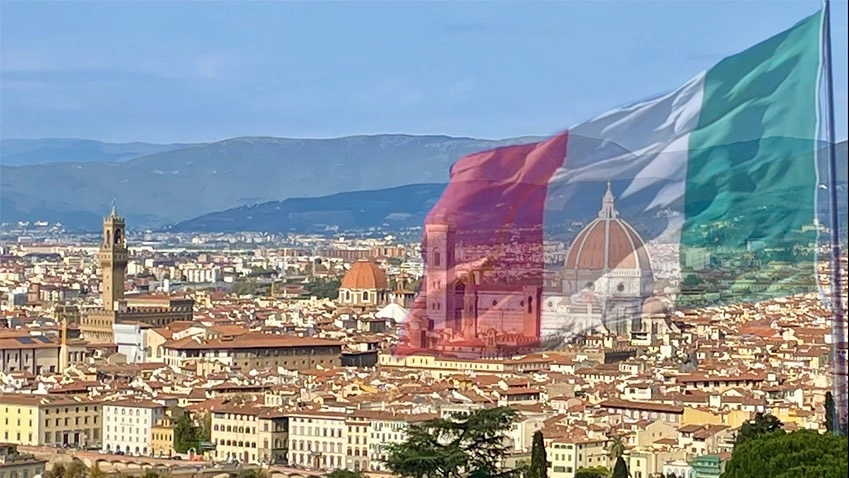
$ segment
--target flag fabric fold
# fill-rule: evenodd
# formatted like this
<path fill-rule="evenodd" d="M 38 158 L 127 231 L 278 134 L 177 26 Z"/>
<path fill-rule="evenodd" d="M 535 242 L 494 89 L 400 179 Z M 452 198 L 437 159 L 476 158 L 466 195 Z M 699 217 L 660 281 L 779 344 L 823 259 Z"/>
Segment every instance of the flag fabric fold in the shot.
<path fill-rule="evenodd" d="M 409 339 L 414 348 L 440 345 L 454 350 L 510 344 L 515 348 L 539 346 L 546 336 L 599 329 L 624 336 L 651 331 L 646 315 L 659 315 L 669 308 L 747 302 L 816 290 L 817 152 L 819 148 L 819 101 L 823 15 L 819 11 L 786 31 L 722 61 L 673 92 L 599 115 L 543 142 L 501 148 L 464 157 L 452 167 L 448 187 L 428 216 L 422 246 L 424 277 L 411 320 L 416 323 Z"/>

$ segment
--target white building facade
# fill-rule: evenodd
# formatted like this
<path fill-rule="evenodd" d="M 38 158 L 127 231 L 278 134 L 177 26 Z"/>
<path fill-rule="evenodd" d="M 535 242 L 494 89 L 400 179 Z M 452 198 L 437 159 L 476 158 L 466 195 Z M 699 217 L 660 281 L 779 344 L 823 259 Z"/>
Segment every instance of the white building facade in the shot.
<path fill-rule="evenodd" d="M 121 451 L 128 454 L 145 456 L 152 454 L 152 427 L 165 416 L 165 406 L 156 402 L 145 400 L 129 400 L 125 401 L 104 404 L 102 408 L 103 419 L 102 442 L 102 450 L 109 452 Z"/>

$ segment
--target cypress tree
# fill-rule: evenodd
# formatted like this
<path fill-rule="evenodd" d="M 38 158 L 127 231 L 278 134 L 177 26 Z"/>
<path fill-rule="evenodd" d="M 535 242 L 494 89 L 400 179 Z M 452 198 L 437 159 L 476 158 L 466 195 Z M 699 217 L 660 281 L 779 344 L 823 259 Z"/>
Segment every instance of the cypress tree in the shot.
<path fill-rule="evenodd" d="M 528 478 L 547 478 L 547 456 L 544 444 L 544 437 L 541 431 L 536 431 L 533 435 L 530 467 L 527 474 Z"/>
<path fill-rule="evenodd" d="M 613 471 L 612 478 L 629 478 L 629 473 L 626 462 L 622 456 L 617 458 Z"/>
<path fill-rule="evenodd" d="M 826 393 L 825 400 L 825 425 L 826 429 L 829 433 L 833 433 L 835 430 L 835 425 L 834 421 L 835 413 L 835 404 L 832 393 L 830 391 Z"/>

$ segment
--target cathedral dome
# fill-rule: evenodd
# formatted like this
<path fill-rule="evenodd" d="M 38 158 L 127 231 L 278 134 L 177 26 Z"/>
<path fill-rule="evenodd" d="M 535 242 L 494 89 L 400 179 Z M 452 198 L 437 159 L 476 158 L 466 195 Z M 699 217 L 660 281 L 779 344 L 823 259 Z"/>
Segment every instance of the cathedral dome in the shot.
<path fill-rule="evenodd" d="M 353 264 L 350 270 L 344 276 L 341 282 L 340 288 L 355 290 L 384 290 L 388 288 L 388 283 L 385 272 L 376 264 L 366 259 L 361 259 Z"/>
<path fill-rule="evenodd" d="M 604 196 L 602 208 L 597 217 L 578 234 L 570 247 L 565 264 L 566 269 L 577 270 L 650 269 L 651 265 L 644 241 L 632 226 L 620 218 L 614 207 L 614 198 L 608 181 L 608 189 Z"/>

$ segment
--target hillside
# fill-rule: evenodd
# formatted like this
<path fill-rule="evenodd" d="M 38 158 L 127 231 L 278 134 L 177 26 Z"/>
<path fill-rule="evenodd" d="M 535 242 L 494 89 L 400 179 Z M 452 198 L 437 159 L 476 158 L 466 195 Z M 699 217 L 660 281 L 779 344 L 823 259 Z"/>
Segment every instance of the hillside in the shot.
<path fill-rule="evenodd" d="M 397 229 L 422 225 L 428 212 L 443 192 L 445 184 L 411 184 L 399 187 L 340 193 L 322 197 L 289 199 L 239 207 L 208 214 L 176 224 L 168 229 L 177 232 L 232 232 L 241 231 L 274 232 L 316 232 L 325 230 L 329 226 L 337 226 L 342 230 L 378 228 Z M 603 182 L 583 182 L 569 192 L 569 208 L 547 212 L 547 219 L 559 224 L 590 220 L 596 215 L 600 204 L 600 197 L 605 187 Z M 664 228 L 666 218 L 643 214 L 658 191 L 646 190 L 624 202 L 617 202 L 617 210 L 647 238 Z M 847 146 L 845 142 L 838 145 L 839 175 L 843 178 L 840 211 L 842 224 L 846 224 L 849 213 L 845 191 L 847 186 Z M 775 199 L 776 208 L 792 207 L 798 191 L 786 191 L 784 197 Z M 623 191 L 628 187 L 629 181 L 613 180 L 613 191 Z M 568 227 L 564 226 L 563 234 L 569 235 Z"/>
<path fill-rule="evenodd" d="M 414 183 L 446 182 L 450 165 L 464 155 L 505 145 L 535 141 L 534 137 L 494 141 L 440 136 L 380 135 L 324 139 L 295 139 L 256 137 L 239 138 L 156 153 L 124 161 L 75 162 L 14 166 L 0 165 L 0 221 L 40 220 L 60 221 L 72 228 L 99 228 L 99 220 L 114 199 L 134 227 L 158 227 L 212 212 L 244 205 L 296 197 L 318 197 L 345 191 L 375 189 Z"/>
<path fill-rule="evenodd" d="M 136 142 L 130 143 L 106 143 L 98 141 L 81 139 L 48 138 L 44 139 L 8 139 L 0 140 L 0 166 L 21 166 L 52 163 L 87 162 L 102 162 L 121 161 L 147 155 L 184 148 L 193 145 L 183 144 L 156 144 Z"/>

